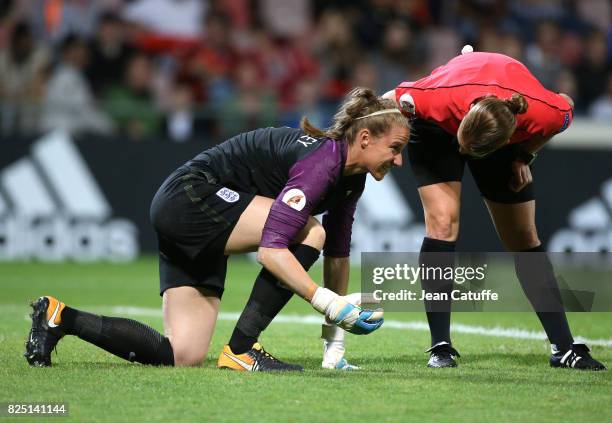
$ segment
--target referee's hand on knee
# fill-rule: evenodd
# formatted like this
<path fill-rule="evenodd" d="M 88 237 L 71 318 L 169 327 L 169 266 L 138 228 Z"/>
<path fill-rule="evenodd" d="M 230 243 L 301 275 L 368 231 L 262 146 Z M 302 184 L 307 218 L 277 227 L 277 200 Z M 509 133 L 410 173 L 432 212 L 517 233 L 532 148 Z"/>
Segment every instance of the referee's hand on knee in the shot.
<path fill-rule="evenodd" d="M 532 177 L 531 171 L 529 166 L 523 162 L 519 160 L 512 161 L 512 176 L 510 180 L 509 185 L 510 189 L 516 192 L 520 191 L 532 182 L 533 178 Z"/>

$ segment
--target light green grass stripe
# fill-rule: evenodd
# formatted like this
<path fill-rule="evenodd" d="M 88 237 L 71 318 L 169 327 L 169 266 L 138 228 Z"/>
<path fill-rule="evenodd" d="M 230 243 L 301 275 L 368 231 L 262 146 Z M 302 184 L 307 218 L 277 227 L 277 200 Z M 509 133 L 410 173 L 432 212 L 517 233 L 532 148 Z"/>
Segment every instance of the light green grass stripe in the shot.
<path fill-rule="evenodd" d="M 547 339 L 545 332 L 532 331 L 516 328 L 511 328 L 495 327 L 491 328 L 462 324 L 451 324 L 451 331 L 460 333 L 493 337 L 499 337 L 542 341 Z M 278 323 L 312 325 L 321 325 L 323 319 L 320 315 L 280 315 L 275 318 L 274 322 Z M 427 323 L 419 321 L 403 321 L 391 320 L 385 319 L 384 328 L 391 329 L 422 331 L 430 331 Z M 136 316 L 162 316 L 161 310 L 150 308 L 117 306 L 112 308 L 112 313 Z M 605 346 L 612 346 L 612 339 L 589 339 L 576 337 L 576 342 L 584 342 L 592 345 Z M 232 321 L 236 321 L 241 313 L 221 312 L 218 316 L 218 320 Z"/>
<path fill-rule="evenodd" d="M 489 337 L 494 337 L 542 341 L 546 340 L 546 334 L 541 331 L 532 331 L 519 328 L 495 326 L 490 327 L 453 323 L 451 327 L 451 332 Z M 95 313 L 139 317 L 149 317 L 162 318 L 162 313 L 161 309 L 154 308 L 127 306 L 119 306 L 107 307 L 93 306 L 82 308 Z M 274 322 L 286 324 L 309 325 L 321 325 L 322 317 L 318 315 L 281 314 L 275 318 Z M 430 331 L 427 323 L 420 321 L 400 321 L 385 319 L 384 329 L 391 329 L 415 331 Z M 577 335 L 574 342 L 582 342 L 587 344 L 608 347 L 612 347 L 612 339 L 589 339 Z M 238 320 L 240 313 L 236 312 L 220 312 L 217 320 L 234 322 Z M 22 311 L 24 307 L 15 305 L 0 305 L 0 310 L 7 311 Z M 25 319 L 29 320 L 29 316 L 25 315 Z"/>
<path fill-rule="evenodd" d="M 547 339 L 544 332 L 526 330 L 518 328 L 496 326 L 495 328 L 454 323 L 451 327 L 452 332 L 482 336 L 507 338 L 542 341 Z M 115 315 L 137 316 L 144 317 L 162 317 L 161 309 L 129 306 L 116 306 L 114 307 L 93 307 L 92 310 L 99 313 L 107 313 Z M 287 324 L 310 325 L 320 325 L 322 322 L 322 317 L 314 314 L 310 315 L 299 315 L 293 314 L 285 315 L 281 314 L 275 318 L 274 322 Z M 419 321 L 403 321 L 391 320 L 385 319 L 384 328 L 389 329 L 420 331 L 430 331 L 427 323 Z M 576 337 L 576 342 L 583 342 L 591 345 L 604 346 L 608 347 L 612 346 L 612 339 L 589 339 L 581 337 Z M 241 313 L 233 312 L 221 312 L 218 316 L 218 320 L 236 322 Z"/>

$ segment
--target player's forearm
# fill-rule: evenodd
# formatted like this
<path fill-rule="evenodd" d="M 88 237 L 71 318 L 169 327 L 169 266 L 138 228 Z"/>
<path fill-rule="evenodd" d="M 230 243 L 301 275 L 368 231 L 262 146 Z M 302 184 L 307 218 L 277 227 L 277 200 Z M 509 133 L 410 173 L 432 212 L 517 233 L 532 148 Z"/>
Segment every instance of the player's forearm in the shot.
<path fill-rule="evenodd" d="M 350 267 L 350 262 L 348 257 L 337 258 L 333 257 L 324 257 L 324 286 L 340 295 L 347 295 Z"/>
<path fill-rule="evenodd" d="M 259 247 L 257 255 L 257 261 L 261 264 L 285 285 L 297 294 L 309 302 L 319 286 L 313 281 L 302 266 L 288 249 L 282 249 Z"/>

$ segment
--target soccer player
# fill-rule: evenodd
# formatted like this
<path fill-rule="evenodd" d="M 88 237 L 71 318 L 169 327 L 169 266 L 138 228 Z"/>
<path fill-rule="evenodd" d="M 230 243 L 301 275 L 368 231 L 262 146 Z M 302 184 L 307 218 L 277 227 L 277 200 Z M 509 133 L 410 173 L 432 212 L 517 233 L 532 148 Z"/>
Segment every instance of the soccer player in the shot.
<path fill-rule="evenodd" d="M 458 56 L 436 69 L 428 76 L 414 82 L 403 82 L 383 97 L 395 99 L 404 113 L 412 119 L 413 128 L 407 150 L 424 210 L 426 233 L 421 249 L 420 262 L 426 266 L 452 266 L 456 240 L 458 236 L 461 183 L 466 162 L 484 199 L 502 243 L 509 251 L 534 253 L 515 255 L 516 274 L 525 293 L 532 304 L 551 344 L 550 366 L 597 370 L 606 369 L 603 365 L 591 357 L 587 346 L 574 342 L 563 308 L 542 310 L 541 286 L 560 300 L 560 294 L 550 261 L 538 237 L 535 221 L 535 198 L 530 167 L 538 151 L 556 134 L 565 130 L 573 120 L 573 100 L 567 95 L 546 90 L 523 64 L 505 55 L 481 52 L 470 52 L 470 48 L 463 48 L 467 53 Z M 432 304 L 426 303 L 427 317 L 431 334 L 429 367 L 455 367 L 458 353 L 452 346 L 450 334 L 450 302 L 434 311 Z M 452 281 L 432 280 L 422 282 L 424 290 L 450 293 Z"/>
<path fill-rule="evenodd" d="M 152 328 L 130 319 L 101 316 L 72 308 L 50 296 L 43 296 L 33 303 L 32 326 L 26 345 L 25 357 L 31 365 L 51 366 L 50 354 L 63 335 L 74 335 L 126 360 L 155 365 L 193 366 L 202 363 L 208 350 L 224 288 L 228 255 L 257 250 L 258 260 L 263 266 L 246 309 L 248 319 L 237 324 L 246 337 L 251 336 L 251 329 L 269 321 L 292 291 L 306 300 L 329 321 L 352 333 L 367 334 L 379 328 L 383 322 L 382 311 L 363 310 L 331 290 L 318 286 L 307 274 L 308 268 L 317 260 L 320 250 L 325 246 L 326 262 L 334 280 L 342 280 L 348 272 L 348 257 L 353 215 L 368 173 L 380 181 L 391 168 L 402 164 L 401 153 L 409 138 L 409 122 L 390 100 L 382 100 L 370 90 L 358 88 L 350 92 L 334 118 L 332 127 L 326 131 L 319 130 L 303 118 L 301 129 L 267 128 L 241 134 L 203 152 L 171 174 L 156 193 L 151 206 L 151 219 L 159 240 L 160 293 L 163 297 L 164 336 Z M 259 343 L 253 342 L 248 348 L 236 351 L 226 345 L 218 366 L 246 370 L 302 370 L 301 366 L 284 363 L 265 351 Z M 323 227 L 312 215 L 328 211 Z M 242 348 L 245 339 L 240 338 L 234 348 Z"/>

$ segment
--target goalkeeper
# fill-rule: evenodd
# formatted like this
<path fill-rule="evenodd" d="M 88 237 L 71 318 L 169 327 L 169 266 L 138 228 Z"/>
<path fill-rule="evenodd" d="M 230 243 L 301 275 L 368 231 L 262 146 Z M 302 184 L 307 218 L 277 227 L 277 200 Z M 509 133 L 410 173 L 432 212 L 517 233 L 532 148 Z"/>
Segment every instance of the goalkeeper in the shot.
<path fill-rule="evenodd" d="M 202 153 L 172 173 L 157 192 L 151 205 L 151 219 L 159 239 L 160 294 L 163 298 L 164 336 L 150 327 L 130 319 L 101 316 L 72 308 L 50 296 L 43 296 L 33 303 L 32 326 L 24 355 L 31 365 L 50 366 L 50 353 L 64 335 L 74 335 L 124 359 L 145 364 L 187 366 L 200 365 L 207 354 L 224 288 L 228 255 L 254 251 L 263 267 L 257 278 L 251 295 L 230 342 L 221 353 L 219 367 L 250 371 L 302 370 L 301 366 L 284 363 L 265 351 L 257 341 L 259 335 L 295 292 L 326 317 L 327 321 L 355 334 L 369 334 L 383 324 L 382 312 L 363 310 L 336 293 L 313 282 L 307 272 L 325 246 L 327 271 L 336 291 L 345 290 L 348 279 L 348 257 L 353 215 L 368 172 L 379 181 L 394 166 L 401 166 L 401 153 L 409 138 L 409 123 L 392 101 L 379 99 L 370 89 L 356 89 L 348 94 L 327 132 L 314 128 L 305 117 L 300 129 L 266 128 L 239 135 Z M 328 211 L 322 225 L 312 216 Z"/>

